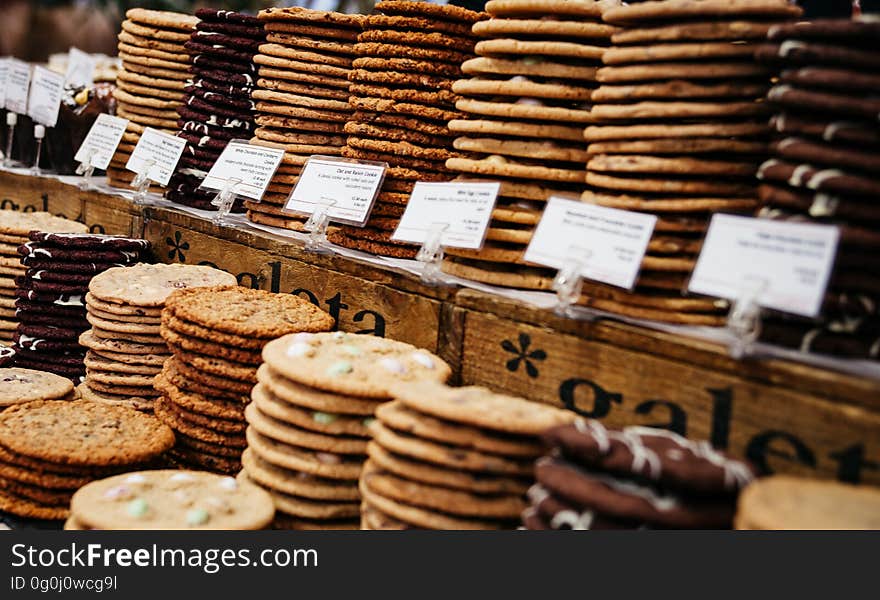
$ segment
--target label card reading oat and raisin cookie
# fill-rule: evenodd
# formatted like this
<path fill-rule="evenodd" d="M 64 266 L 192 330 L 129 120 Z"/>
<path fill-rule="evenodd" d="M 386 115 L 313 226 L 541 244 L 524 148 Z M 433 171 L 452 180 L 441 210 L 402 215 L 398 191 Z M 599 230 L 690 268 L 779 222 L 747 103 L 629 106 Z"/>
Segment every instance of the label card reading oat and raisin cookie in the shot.
<path fill-rule="evenodd" d="M 624 288 L 631 289 L 634 285 L 657 219 L 652 215 L 604 207 L 558 197 L 551 197 L 523 257 L 525 261 L 557 269 L 561 269 L 574 260 L 579 261 L 581 275 L 585 278 Z"/>
<path fill-rule="evenodd" d="M 144 170 L 149 161 L 153 161 L 147 173 L 149 179 L 163 186 L 167 185 L 186 146 L 186 140 L 151 128 L 146 128 L 139 140 L 126 165 L 126 169 L 138 173 Z"/>
<path fill-rule="evenodd" d="M 68 61 L 66 73 L 64 80 L 65 86 L 80 87 L 91 87 L 94 82 L 94 73 L 97 66 L 97 61 L 95 57 L 72 46 L 68 53 Z"/>
<path fill-rule="evenodd" d="M 358 226 L 362 226 L 366 223 L 384 179 L 384 175 L 387 164 L 354 161 L 326 156 L 311 156 L 302 168 L 298 181 L 285 206 L 285 210 L 293 213 L 311 215 L 322 206 L 327 206 L 327 215 L 331 221 Z"/>
<path fill-rule="evenodd" d="M 5 107 L 8 111 L 19 114 L 25 114 L 27 111 L 28 95 L 31 77 L 31 68 L 29 64 L 14 58 L 9 58 L 7 61 L 7 74 L 5 88 Z"/>
<path fill-rule="evenodd" d="M 106 170 L 125 132 L 129 120 L 103 113 L 99 114 L 75 156 L 75 160 L 80 163 L 88 161 L 88 165 L 98 169 Z"/>
<path fill-rule="evenodd" d="M 214 191 L 221 191 L 230 181 L 239 180 L 233 191 L 238 195 L 257 201 L 261 199 L 280 164 L 284 155 L 284 149 L 252 145 L 245 140 L 232 140 L 226 146 L 199 187 Z"/>
<path fill-rule="evenodd" d="M 28 96 L 28 114 L 34 122 L 41 124 L 47 127 L 54 127 L 57 123 L 64 83 L 63 76 L 40 66 L 35 66 Z"/>
<path fill-rule="evenodd" d="M 414 187 L 401 220 L 392 237 L 393 240 L 420 244 L 425 244 L 433 229 L 439 225 L 443 227 L 440 242 L 442 246 L 470 249 L 481 249 L 500 187 L 500 182 L 453 182 L 439 183 L 417 182 Z"/>
<path fill-rule="evenodd" d="M 715 214 L 712 219 L 688 287 L 691 292 L 735 300 L 748 293 L 755 294 L 755 300 L 760 306 L 814 318 L 819 313 L 834 263 L 840 230 L 835 226 L 787 222 L 739 216 Z"/>

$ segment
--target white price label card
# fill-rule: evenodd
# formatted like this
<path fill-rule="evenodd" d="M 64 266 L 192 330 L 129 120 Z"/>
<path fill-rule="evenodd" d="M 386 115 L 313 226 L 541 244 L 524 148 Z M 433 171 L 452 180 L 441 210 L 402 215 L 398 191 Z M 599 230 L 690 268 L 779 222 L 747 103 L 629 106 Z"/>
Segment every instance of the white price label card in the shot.
<path fill-rule="evenodd" d="M 332 221 L 363 227 L 367 220 L 384 178 L 386 163 L 361 162 L 325 156 L 312 156 L 306 162 L 300 174 L 299 179 L 285 206 L 285 210 L 296 213 L 310 215 L 323 205 L 329 205 L 327 216 Z"/>
<path fill-rule="evenodd" d="M 634 286 L 640 267 L 657 219 L 654 215 L 609 208 L 558 197 L 551 197 L 548 201 L 541 219 L 523 257 L 525 261 L 559 269 L 574 259 L 581 264 L 581 275 L 585 278 L 628 289 Z"/>
<path fill-rule="evenodd" d="M 94 74 L 97 64 L 97 59 L 90 54 L 82 51 L 75 47 L 71 47 L 68 54 L 68 61 L 66 73 L 64 80 L 65 85 L 69 86 L 78 87 L 82 86 L 89 87 L 93 85 L 94 81 Z"/>
<path fill-rule="evenodd" d="M 64 85 L 64 80 L 63 76 L 41 66 L 35 66 L 32 78 L 28 99 L 28 114 L 34 122 L 39 123 L 47 127 L 54 127 L 57 122 Z"/>
<path fill-rule="evenodd" d="M 245 140 L 232 140 L 227 145 L 199 187 L 215 191 L 221 191 L 229 181 L 236 179 L 240 182 L 234 189 L 234 193 L 256 201 L 261 199 L 284 156 L 284 149 L 266 147 L 257 145 L 251 145 Z"/>
<path fill-rule="evenodd" d="M 8 111 L 23 115 L 27 113 L 28 100 L 28 96 L 31 78 L 31 68 L 29 64 L 14 58 L 9 58 L 7 61 L 7 74 L 5 90 L 5 106 Z"/>
<path fill-rule="evenodd" d="M 818 316 L 833 267 L 839 236 L 839 229 L 835 226 L 788 222 L 731 215 L 715 214 L 712 219 L 688 287 L 691 292 L 735 300 L 747 293 L 757 291 L 756 302 L 763 307 L 810 317 Z"/>
<path fill-rule="evenodd" d="M 167 185 L 186 146 L 186 140 L 151 128 L 146 128 L 139 140 L 126 165 L 126 169 L 140 174 L 149 162 L 153 161 L 147 172 L 147 178 L 163 186 Z"/>
<path fill-rule="evenodd" d="M 0 108 L 5 107 L 7 80 L 9 69 L 9 58 L 0 59 Z"/>
<path fill-rule="evenodd" d="M 500 187 L 499 182 L 454 182 L 440 183 L 416 182 L 401 220 L 392 237 L 393 240 L 421 244 L 425 243 L 432 229 L 438 225 L 445 226 L 440 241 L 441 246 L 471 249 L 481 249 Z"/>
<path fill-rule="evenodd" d="M 83 142 L 75 155 L 75 160 L 80 163 L 85 163 L 98 169 L 106 170 L 126 130 L 129 120 L 102 113 L 96 119 Z"/>

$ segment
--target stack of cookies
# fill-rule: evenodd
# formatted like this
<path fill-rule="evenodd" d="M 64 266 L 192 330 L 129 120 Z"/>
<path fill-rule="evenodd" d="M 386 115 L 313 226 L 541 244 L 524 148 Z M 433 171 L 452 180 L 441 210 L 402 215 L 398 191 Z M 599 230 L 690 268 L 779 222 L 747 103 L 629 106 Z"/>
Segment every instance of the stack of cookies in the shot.
<path fill-rule="evenodd" d="M 29 241 L 28 234 L 33 231 L 82 233 L 88 230 L 85 225 L 44 212 L 32 212 L 28 213 L 9 210 L 0 210 L 0 348 L 12 342 L 18 322 L 17 309 L 19 302 L 30 305 L 30 301 L 17 299 L 15 278 L 27 274 L 29 266 L 23 264 L 17 248 Z"/>
<path fill-rule="evenodd" d="M 0 368 L 0 411 L 11 405 L 38 400 L 75 400 L 74 386 L 69 379 L 45 371 L 20 368 Z"/>
<path fill-rule="evenodd" d="M 84 358 L 85 352 L 78 342 L 80 335 L 90 327 L 86 317 L 85 297 L 91 280 L 95 275 L 113 267 L 129 265 L 144 261 L 151 245 L 146 240 L 112 236 L 72 233 L 52 233 L 32 231 L 29 236 L 30 241 L 19 247 L 22 263 L 28 267 L 23 276 L 16 277 L 17 311 L 19 322 L 15 337 L 16 365 L 44 370 L 67 377 L 80 383 L 85 372 Z"/>
<path fill-rule="evenodd" d="M 351 105 L 355 112 L 344 128 L 349 137 L 341 155 L 353 159 L 388 163 L 383 187 L 365 228 L 344 226 L 331 233 L 328 239 L 340 245 L 382 255 L 413 258 L 418 250 L 416 246 L 391 241 L 391 237 L 399 221 L 415 181 L 446 181 L 450 178 L 444 162 L 449 158 L 461 155 L 454 150 L 447 122 L 460 116 L 454 105 L 459 95 L 452 91 L 452 83 L 461 75 L 460 65 L 472 57 L 475 39 L 469 28 L 486 15 L 454 6 L 433 4 L 429 2 L 386 0 L 376 4 L 377 13 L 366 18 L 364 32 L 358 37 L 357 56 L 350 78 Z"/>
<path fill-rule="evenodd" d="M 70 516 L 63 527 L 67 530 L 257 530 L 264 529 L 272 522 L 274 507 L 271 497 L 264 491 L 253 485 L 240 485 L 232 478 L 204 472 L 184 470 L 152 470 L 122 474 L 90 483 L 77 491 L 71 501 Z"/>
<path fill-rule="evenodd" d="M 376 412 L 377 419 L 368 426 L 373 439 L 368 446 L 369 457 L 360 480 L 363 505 L 362 526 L 366 529 L 487 529 L 514 528 L 526 506 L 524 495 L 532 481 L 534 460 L 545 451 L 537 436 L 547 429 L 574 421 L 574 413 L 523 399 L 497 394 L 480 387 L 451 388 L 433 381 L 397 385 L 391 388 L 392 401 L 379 407 Z"/>
<path fill-rule="evenodd" d="M 241 453 L 246 444 L 244 433 L 246 427 L 244 408 L 250 397 L 263 347 L 271 340 L 290 333 L 330 331 L 334 324 L 333 318 L 309 302 L 294 295 L 274 293 L 236 286 L 188 289 L 172 294 L 167 300 L 162 315 L 161 334 L 172 353 L 154 384 L 160 394 L 155 413 L 177 433 L 177 443 L 172 456 L 182 464 L 225 473 L 237 473 L 241 467 Z"/>
<path fill-rule="evenodd" d="M 261 46 L 255 60 L 258 66 L 257 86 L 252 95 L 257 111 L 255 136 L 251 142 L 285 149 L 285 155 L 261 202 L 245 201 L 249 219 L 253 222 L 301 231 L 305 219 L 285 214 L 282 209 L 297 180 L 303 164 L 312 155 L 338 156 L 346 141 L 341 130 L 353 111 L 348 103 L 348 79 L 354 52 L 354 43 L 362 26 L 363 16 L 293 7 L 289 8 L 271 8 L 260 12 L 258 16 L 265 26 L 267 43 Z"/>
<path fill-rule="evenodd" d="M 124 407 L 110 406 L 84 401 L 66 402 L 38 400 L 13 406 L 0 413 L 0 510 L 25 518 L 54 520 L 67 519 L 73 492 L 92 481 L 134 469 L 145 469 L 155 465 L 160 456 L 174 444 L 173 432 L 155 418 Z"/>
<path fill-rule="evenodd" d="M 275 500 L 277 513 L 275 527 L 289 529 L 359 529 L 360 497 L 357 484 L 366 456 L 370 422 L 376 409 L 390 398 L 388 388 L 397 382 L 429 381 L 444 382 L 452 371 L 439 357 L 404 343 L 375 337 L 337 332 L 321 334 L 292 334 L 269 343 L 263 351 L 264 363 L 256 374 L 259 382 L 253 389 L 253 401 L 247 408 L 247 448 L 242 458 L 244 470 L 239 477 L 255 482 L 269 491 Z"/>
<path fill-rule="evenodd" d="M 735 521 L 736 529 L 744 530 L 880 530 L 880 489 L 874 487 L 777 475 L 760 479 L 747 487 L 740 496 Z"/>
<path fill-rule="evenodd" d="M 215 194 L 198 189 L 207 173 L 231 139 L 250 139 L 254 126 L 254 103 L 249 97 L 254 88 L 255 67 L 252 59 L 265 38 L 261 23 L 257 18 L 232 11 L 205 8 L 195 11 L 200 20 L 185 47 L 192 57 L 192 78 L 185 89 L 183 104 L 179 109 L 179 136 L 188 142 L 180 163 L 181 168 L 172 176 L 166 196 L 170 201 L 205 210 L 216 210 L 210 203 Z M 232 208 L 237 212 L 241 210 L 239 203 Z"/>
<path fill-rule="evenodd" d="M 589 106 L 603 52 L 616 28 L 601 22 L 601 13 L 607 2 L 555 0 L 492 0 L 485 5 L 492 19 L 474 24 L 474 33 L 483 38 L 476 46 L 477 57 L 462 64 L 462 71 L 472 78 L 456 82 L 453 89 L 464 97 L 456 105 L 468 118 L 451 120 L 448 127 L 456 134 L 455 149 L 473 154 L 468 158 L 452 158 L 446 166 L 468 178 L 485 178 L 501 181 L 500 194 L 482 251 L 448 248 L 442 270 L 448 273 L 497 285 L 537 289 L 550 288 L 553 272 L 528 265 L 521 259 L 548 197 L 555 195 L 578 197 L 584 189 L 584 164 L 588 158 L 583 142 L 583 125 L 592 121 Z"/>
<path fill-rule="evenodd" d="M 739 492 L 756 477 L 750 466 L 713 449 L 707 441 L 693 442 L 667 430 L 644 427 L 629 427 L 621 431 L 607 429 L 598 421 L 579 419 L 573 423 L 548 430 L 542 438 L 552 449 L 551 454 L 537 461 L 535 471 L 537 483 L 528 493 L 532 504 L 522 515 L 527 529 L 624 529 L 647 528 L 700 529 L 727 529 L 731 527 Z"/>
<path fill-rule="evenodd" d="M 150 127 L 172 133 L 177 131 L 178 110 L 183 104 L 185 83 L 189 77 L 190 56 L 184 46 L 198 21 L 197 17 L 176 13 L 135 8 L 128 11 L 118 38 L 118 47 L 122 65 L 117 74 L 117 89 L 113 92 L 117 102 L 117 115 L 130 120 L 129 125 L 107 171 L 110 184 L 121 187 L 129 186 L 135 175 L 124 168 L 145 127 Z"/>
<path fill-rule="evenodd" d="M 184 288 L 236 284 L 235 276 L 207 266 L 173 264 L 141 265 L 112 268 L 94 277 L 89 284 L 89 292 L 86 296 L 87 320 L 91 327 L 79 337 L 79 343 L 87 349 L 85 382 L 78 389 L 85 400 L 128 406 L 141 410 L 152 410 L 158 394 L 153 386 L 154 379 L 170 352 L 160 334 L 161 311 L 167 297 L 174 291 Z"/>
<path fill-rule="evenodd" d="M 813 352 L 860 358 L 880 359 L 880 260 L 876 259 L 880 241 L 880 212 L 875 201 L 880 190 L 880 132 L 877 117 L 880 112 L 880 61 L 872 45 L 880 32 L 880 22 L 868 20 L 821 20 L 773 27 L 767 43 L 759 48 L 758 59 L 784 68 L 779 83 L 770 90 L 767 100 L 779 111 L 770 122 L 778 135 L 772 147 L 774 157 L 763 164 L 759 172 L 761 200 L 765 203 L 764 216 L 839 225 L 840 231 L 839 253 L 820 321 L 772 315 L 763 324 L 761 338 L 766 341 Z"/>
<path fill-rule="evenodd" d="M 646 2 L 611 8 L 603 13 L 604 21 L 622 28 L 612 36 L 613 47 L 606 51 L 596 77 L 601 85 L 593 92 L 592 125 L 585 129 L 589 155 L 586 179 L 590 191 L 585 192 L 582 200 L 599 205 L 654 214 L 659 217 L 633 293 L 597 283 L 584 286 L 587 305 L 632 317 L 678 323 L 721 325 L 726 304 L 711 299 L 682 297 L 681 291 L 694 265 L 712 212 L 745 213 L 754 211 L 758 202 L 754 176 L 766 153 L 769 105 L 763 101 L 773 71 L 752 58 L 759 41 L 773 24 L 800 16 L 802 10 L 787 0 L 763 0 L 748 2 L 672 0 Z"/>

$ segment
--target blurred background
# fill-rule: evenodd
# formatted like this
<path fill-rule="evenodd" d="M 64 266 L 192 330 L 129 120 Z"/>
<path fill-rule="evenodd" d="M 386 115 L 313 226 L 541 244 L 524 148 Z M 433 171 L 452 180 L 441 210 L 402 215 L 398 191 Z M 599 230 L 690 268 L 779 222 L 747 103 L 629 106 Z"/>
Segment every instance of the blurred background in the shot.
<path fill-rule="evenodd" d="M 53 53 L 66 52 L 71 45 L 88 52 L 116 55 L 117 35 L 126 10 L 136 7 L 192 13 L 198 8 L 206 6 L 253 13 L 270 6 L 302 6 L 322 10 L 336 10 L 342 12 L 370 12 L 375 0 L 207 0 L 164 0 L 142 1 L 116 0 L 40 0 L 36 1 L 0 0 L 0 56 L 11 55 L 31 62 L 43 62 Z"/>
<path fill-rule="evenodd" d="M 121 0 L 40 0 L 36 1 L 0 0 L 0 56 L 13 55 L 24 60 L 43 63 L 52 53 L 66 52 L 71 45 L 86 51 L 111 55 L 116 55 L 116 36 L 126 10 L 134 6 L 191 13 L 198 7 L 205 6 L 250 12 L 254 12 L 269 6 L 303 6 L 316 9 L 346 12 L 371 12 L 375 0 L 214 0 L 202 1 L 180 0 L 131 1 Z M 851 0 L 799 0 L 799 4 L 804 7 L 808 17 L 847 16 L 851 9 Z M 864 12 L 877 12 L 880 8 L 880 0 L 860 0 Z M 479 8 L 485 3 L 480 0 L 451 0 L 450 3 Z"/>

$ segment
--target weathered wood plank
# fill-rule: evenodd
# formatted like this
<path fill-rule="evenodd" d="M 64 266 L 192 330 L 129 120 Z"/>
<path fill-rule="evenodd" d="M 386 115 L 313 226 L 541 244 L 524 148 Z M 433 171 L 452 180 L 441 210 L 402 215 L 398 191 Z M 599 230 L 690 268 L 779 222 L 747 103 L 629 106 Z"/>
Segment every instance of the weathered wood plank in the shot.
<path fill-rule="evenodd" d="M 142 220 L 140 208 L 124 198 L 108 195 L 93 191 L 81 192 L 83 204 L 83 222 L 87 224 L 91 232 L 112 235 L 139 236 Z"/>
<path fill-rule="evenodd" d="M 82 201 L 77 188 L 63 184 L 51 178 L 25 175 L 19 175 L 8 172 L 0 172 L 0 209 L 28 212 L 37 211 L 43 211 L 74 220 L 81 221 L 82 207 Z"/>
<path fill-rule="evenodd" d="M 764 470 L 880 483 L 880 413 L 829 400 L 814 394 L 758 383 L 747 378 L 683 362 L 672 357 L 638 351 L 468 310 L 466 317 L 462 361 L 462 383 L 484 385 L 539 401 L 560 405 L 615 426 L 638 424 L 666 427 L 696 439 L 708 439 L 719 447 L 748 458 Z"/>
<path fill-rule="evenodd" d="M 158 259 L 164 262 L 182 262 L 190 264 L 210 264 L 235 274 L 240 284 L 270 291 L 296 294 L 324 309 L 337 319 L 339 328 L 346 331 L 371 334 L 400 340 L 433 350 L 437 350 L 441 302 L 347 274 L 327 269 L 181 227 L 167 222 L 151 219 L 146 222 L 144 237 L 151 241 Z"/>
<path fill-rule="evenodd" d="M 180 211 L 162 207 L 149 207 L 144 211 L 148 219 L 163 221 L 250 247 L 264 250 L 288 258 L 330 270 L 345 273 L 377 283 L 391 286 L 397 289 L 437 299 L 451 299 L 454 295 L 457 288 L 426 286 L 412 274 L 400 272 L 390 268 L 379 267 L 334 255 L 318 254 L 306 251 L 303 244 L 294 240 L 283 239 L 258 230 L 226 228 L 214 225 L 211 221 L 199 219 Z"/>
<path fill-rule="evenodd" d="M 513 300 L 472 290 L 461 290 L 456 297 L 456 305 L 476 311 L 502 316 L 507 319 L 542 327 L 588 339 L 606 342 L 621 347 L 678 360 L 711 370 L 730 374 L 767 384 L 847 402 L 880 411 L 880 381 L 859 377 L 784 360 L 768 359 L 738 361 L 730 358 L 725 347 L 705 341 L 609 320 L 590 322 L 561 318 L 549 310 L 541 310 Z"/>

